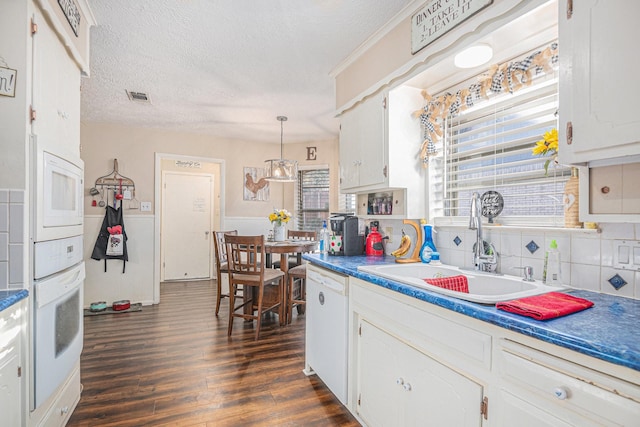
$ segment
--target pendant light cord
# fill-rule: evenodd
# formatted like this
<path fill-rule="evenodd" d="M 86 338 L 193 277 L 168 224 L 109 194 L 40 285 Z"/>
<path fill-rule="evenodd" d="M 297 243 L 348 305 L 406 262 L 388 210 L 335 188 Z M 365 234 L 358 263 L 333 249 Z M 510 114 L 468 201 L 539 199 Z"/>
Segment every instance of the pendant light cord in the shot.
<path fill-rule="evenodd" d="M 284 159 L 283 152 L 283 122 L 288 120 L 289 119 L 285 116 L 277 116 L 277 120 L 279 120 L 281 124 L 281 153 L 280 160 L 282 160 Z"/>

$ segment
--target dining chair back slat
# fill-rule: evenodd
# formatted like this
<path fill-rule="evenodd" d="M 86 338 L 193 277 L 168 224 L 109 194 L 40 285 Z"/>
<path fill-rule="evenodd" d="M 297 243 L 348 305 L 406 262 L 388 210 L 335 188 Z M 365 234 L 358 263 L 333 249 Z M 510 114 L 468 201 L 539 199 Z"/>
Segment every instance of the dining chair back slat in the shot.
<path fill-rule="evenodd" d="M 222 289 L 223 279 L 227 279 L 227 285 L 228 283 L 228 270 L 227 255 L 224 237 L 225 234 L 236 235 L 238 234 L 237 230 L 229 230 L 227 231 L 214 231 L 213 233 L 215 241 L 214 242 L 214 251 L 216 263 L 216 271 L 217 287 L 216 302 L 215 315 L 218 316 L 222 298 L 229 298 L 228 289 L 226 294 Z"/>
<path fill-rule="evenodd" d="M 317 233 L 314 231 L 290 230 L 288 230 L 288 239 L 295 240 L 306 240 L 313 241 L 317 240 Z M 301 257 L 302 255 L 299 251 L 296 255 L 296 260 L 295 265 L 302 265 L 302 259 Z"/>
<path fill-rule="evenodd" d="M 293 312 L 293 306 L 297 307 L 298 314 L 304 314 L 306 306 L 306 264 L 302 264 L 302 253 L 298 252 L 296 255 L 296 265 L 288 271 L 286 291 L 287 297 L 287 322 L 291 323 Z M 314 231 L 308 231 L 290 230 L 288 233 L 288 239 L 313 240 L 317 240 L 317 233 Z"/>

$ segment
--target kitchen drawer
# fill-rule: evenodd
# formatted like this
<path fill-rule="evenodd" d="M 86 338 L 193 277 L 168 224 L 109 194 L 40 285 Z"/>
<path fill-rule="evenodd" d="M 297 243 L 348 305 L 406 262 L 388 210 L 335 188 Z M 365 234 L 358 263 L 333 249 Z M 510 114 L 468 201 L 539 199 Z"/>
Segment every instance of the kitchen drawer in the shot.
<path fill-rule="evenodd" d="M 601 373 L 519 344 L 504 340 L 498 363 L 501 377 L 505 382 L 502 387 L 514 395 L 523 398 L 529 395 L 541 402 L 538 406 L 556 414 L 567 413 L 567 419 L 573 419 L 572 413 L 579 414 L 599 425 L 621 425 L 628 426 L 637 425 L 640 418 L 640 392 L 636 384 Z"/>
<path fill-rule="evenodd" d="M 312 278 L 318 282 L 324 285 L 346 293 L 347 291 L 347 284 L 348 276 L 335 272 L 319 267 L 315 266 L 312 264 L 308 264 L 307 269 L 307 276 Z"/>
<path fill-rule="evenodd" d="M 374 311 L 366 316 L 378 325 L 381 329 L 386 330 L 429 355 L 438 356 L 443 360 L 457 360 L 460 365 L 468 368 L 469 364 L 488 371 L 491 366 L 491 356 L 492 336 L 458 323 L 448 317 L 445 310 L 440 311 L 434 306 L 377 286 L 369 284 L 359 279 L 354 279 L 359 284 L 363 284 L 365 288 L 350 283 L 351 298 L 363 313 L 369 310 Z M 438 311 L 443 316 L 438 315 L 433 311 Z M 404 300 L 413 303 L 408 305 Z"/>
<path fill-rule="evenodd" d="M 81 392 L 80 373 L 80 368 L 73 371 L 44 417 L 42 421 L 39 425 L 41 427 L 60 427 L 65 426 L 79 401 Z"/>
<path fill-rule="evenodd" d="M 6 349 L 15 346 L 14 341 L 21 333 L 26 317 L 26 300 L 21 300 L 0 312 L 0 357 Z"/>

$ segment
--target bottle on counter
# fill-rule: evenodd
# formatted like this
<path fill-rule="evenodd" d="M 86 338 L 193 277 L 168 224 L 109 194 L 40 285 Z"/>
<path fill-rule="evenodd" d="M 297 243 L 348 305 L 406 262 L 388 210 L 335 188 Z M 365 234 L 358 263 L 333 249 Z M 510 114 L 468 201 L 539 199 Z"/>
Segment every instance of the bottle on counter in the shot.
<path fill-rule="evenodd" d="M 329 250 L 330 233 L 327 227 L 327 222 L 325 219 L 323 222 L 323 226 L 320 232 L 320 237 L 319 241 L 320 251 L 321 254 L 327 254 Z"/>
<path fill-rule="evenodd" d="M 543 277 L 543 282 L 548 285 L 562 285 L 561 274 L 561 257 L 558 249 L 556 240 L 552 240 L 548 249 L 545 254 Z"/>
<path fill-rule="evenodd" d="M 431 260 L 433 252 L 438 252 L 433 241 L 432 234 L 432 226 L 428 224 L 423 224 L 424 236 L 424 241 L 419 253 L 421 261 L 424 263 L 429 263 Z"/>

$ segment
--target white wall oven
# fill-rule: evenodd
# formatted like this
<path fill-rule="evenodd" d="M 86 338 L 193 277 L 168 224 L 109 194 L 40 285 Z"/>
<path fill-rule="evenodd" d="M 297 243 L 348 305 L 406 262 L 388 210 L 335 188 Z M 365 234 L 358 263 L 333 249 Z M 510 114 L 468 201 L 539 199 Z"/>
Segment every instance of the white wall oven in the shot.
<path fill-rule="evenodd" d="M 63 154 L 56 152 L 37 140 L 36 136 L 32 136 L 32 144 L 34 152 L 34 212 L 35 220 L 34 241 L 38 242 L 47 240 L 58 239 L 83 234 L 83 222 L 84 162 L 78 157 L 68 154 Z"/>
<path fill-rule="evenodd" d="M 34 358 L 33 385 L 31 389 L 31 411 L 37 408 L 44 402 L 66 381 L 80 357 L 83 346 L 83 283 L 85 276 L 85 267 L 83 261 L 62 272 L 34 281 L 34 298 L 35 304 L 33 328 L 34 343 L 33 354 Z M 82 252 L 81 244 L 79 249 L 72 250 Z"/>

